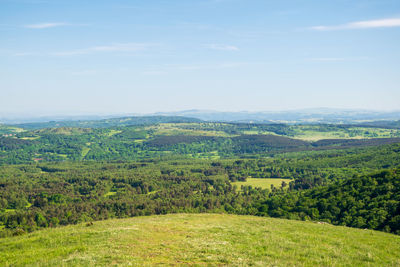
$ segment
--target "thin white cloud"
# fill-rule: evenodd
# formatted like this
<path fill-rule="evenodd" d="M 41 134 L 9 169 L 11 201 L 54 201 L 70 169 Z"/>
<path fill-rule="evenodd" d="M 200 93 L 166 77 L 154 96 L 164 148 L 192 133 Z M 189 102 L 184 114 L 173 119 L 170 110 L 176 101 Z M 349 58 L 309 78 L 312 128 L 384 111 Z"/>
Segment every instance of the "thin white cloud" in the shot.
<path fill-rule="evenodd" d="M 28 52 L 18 52 L 20 53 L 15 53 L 14 56 L 20 57 L 29 56 L 33 56 L 37 55 L 36 53 Z"/>
<path fill-rule="evenodd" d="M 84 49 L 80 49 L 76 50 L 51 53 L 51 55 L 58 56 L 67 56 L 78 55 L 95 53 L 100 52 L 134 52 L 144 50 L 152 46 L 154 46 L 153 44 L 137 43 L 116 43 L 111 45 L 103 46 L 96 46 Z"/>
<path fill-rule="evenodd" d="M 209 44 L 205 45 L 206 48 L 214 50 L 231 51 L 237 51 L 241 50 L 236 46 L 230 45 L 211 44 Z"/>
<path fill-rule="evenodd" d="M 70 25 L 68 23 L 56 22 L 52 22 L 50 23 L 42 23 L 34 24 L 24 25 L 25 28 L 34 29 L 41 29 L 52 28 L 57 27 Z"/>
<path fill-rule="evenodd" d="M 128 52 L 142 50 L 148 47 L 149 45 L 150 44 L 136 43 L 117 43 L 115 44 L 114 44 L 106 46 L 98 46 L 90 48 L 90 50 L 100 52 L 110 52 L 115 51 Z"/>
<path fill-rule="evenodd" d="M 214 3 L 219 3 L 234 2 L 238 0 L 236 0 L 212 0 L 209 2 Z"/>
<path fill-rule="evenodd" d="M 215 70 L 226 69 L 239 68 L 244 66 L 251 65 L 251 63 L 245 62 L 224 62 L 226 63 L 204 64 L 191 64 L 187 65 L 175 64 L 168 64 L 156 67 L 153 69 L 141 72 L 142 75 L 162 75 L 167 74 L 171 72 L 191 71 L 208 70 Z"/>
<path fill-rule="evenodd" d="M 156 70 L 152 71 L 145 71 L 141 73 L 144 75 L 161 75 L 166 74 L 169 72 L 162 70 Z"/>
<path fill-rule="evenodd" d="M 337 58 L 331 57 L 327 57 L 325 58 L 312 58 L 309 60 L 316 61 L 344 61 L 347 59 L 343 58 Z"/>
<path fill-rule="evenodd" d="M 318 58 L 311 58 L 308 60 L 314 61 L 331 62 L 348 61 L 356 61 L 367 60 L 370 58 L 366 57 L 356 57 L 352 58 L 338 57 L 320 57 Z"/>
<path fill-rule="evenodd" d="M 98 73 L 98 71 L 94 70 L 83 70 L 81 71 L 77 71 L 70 73 L 73 75 L 79 76 L 94 75 Z"/>
<path fill-rule="evenodd" d="M 389 18 L 387 19 L 372 20 L 364 21 L 358 21 L 340 25 L 328 26 L 314 26 L 309 29 L 320 31 L 339 30 L 361 29 L 382 28 L 400 27 L 400 18 Z"/>
<path fill-rule="evenodd" d="M 184 65 L 176 66 L 176 69 L 179 70 L 189 71 L 196 70 L 201 70 L 220 69 L 225 69 L 243 67 L 241 66 L 249 65 L 249 63 L 245 62 L 228 62 L 226 63 L 211 64 L 197 65 Z"/>

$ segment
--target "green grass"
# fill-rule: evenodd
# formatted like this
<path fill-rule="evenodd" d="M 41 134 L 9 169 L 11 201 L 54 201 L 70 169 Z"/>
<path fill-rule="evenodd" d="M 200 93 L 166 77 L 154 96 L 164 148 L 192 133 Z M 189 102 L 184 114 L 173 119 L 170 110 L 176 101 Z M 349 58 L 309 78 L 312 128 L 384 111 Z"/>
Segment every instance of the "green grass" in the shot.
<path fill-rule="evenodd" d="M 113 191 L 111 191 L 109 192 L 105 194 L 104 193 L 104 197 L 107 197 L 112 196 L 117 194 L 117 192 Z"/>
<path fill-rule="evenodd" d="M 87 154 L 88 154 L 91 149 L 92 148 L 87 147 L 83 147 L 81 153 L 81 158 L 84 159 Z"/>
<path fill-rule="evenodd" d="M 5 211 L 6 213 L 9 212 L 14 212 L 17 210 L 15 209 L 4 209 L 4 213 Z"/>
<path fill-rule="evenodd" d="M 110 137 L 116 134 L 118 134 L 122 132 L 121 130 L 117 130 L 111 129 L 108 133 L 104 134 L 109 137 Z"/>
<path fill-rule="evenodd" d="M 4 134 L 17 133 L 24 132 L 25 130 L 21 128 L 5 125 L 2 125 L 0 122 L 0 135 Z"/>
<path fill-rule="evenodd" d="M 232 184 L 237 186 L 239 189 L 243 184 L 243 186 L 247 186 L 258 187 L 265 189 L 270 189 L 271 187 L 271 185 L 273 185 L 278 188 L 280 188 L 282 184 L 283 181 L 287 183 L 285 184 L 289 184 L 289 182 L 293 180 L 289 179 L 271 178 L 247 178 L 245 182 L 233 182 Z"/>
<path fill-rule="evenodd" d="M 196 158 L 202 159 L 206 159 L 217 160 L 221 158 L 218 154 L 218 151 L 209 151 L 211 152 L 196 153 L 194 156 Z M 194 155 L 190 154 L 192 156 Z"/>
<path fill-rule="evenodd" d="M 18 139 L 27 140 L 36 140 L 40 138 L 40 136 L 37 136 L 33 137 L 22 137 Z"/>
<path fill-rule="evenodd" d="M 193 123 L 184 124 L 166 123 L 162 123 L 154 126 L 150 126 L 145 129 L 149 130 L 151 130 L 150 129 L 155 131 L 155 135 L 183 135 L 206 136 L 230 137 L 234 136 L 223 131 L 215 130 L 207 130 L 195 129 L 197 130 L 191 129 L 184 129 L 180 127 L 189 126 L 199 126 L 199 124 Z"/>
<path fill-rule="evenodd" d="M 218 265 L 243 266 L 400 266 L 400 237 L 382 232 L 348 228 L 316 223 L 247 216 L 211 214 L 172 214 L 170 215 L 143 217 L 95 222 L 93 226 L 83 224 L 39 231 L 22 236 L 0 239 L 0 266 L 102 266 L 121 265 L 126 266 L 173 265 L 188 265 L 213 266 Z"/>
<path fill-rule="evenodd" d="M 320 131 L 319 126 L 301 125 L 293 126 L 295 132 L 293 138 L 299 139 L 307 141 L 316 141 L 324 139 L 358 139 L 381 138 L 385 138 L 400 137 L 400 130 L 396 129 L 373 128 L 363 127 L 354 127 L 343 129 L 338 129 L 327 131 Z"/>
<path fill-rule="evenodd" d="M 326 139 L 347 139 L 351 137 L 346 133 L 344 133 L 337 131 L 323 132 L 315 131 L 302 131 L 302 132 L 295 135 L 294 138 L 306 141 L 316 141 Z M 357 136 L 352 138 L 353 139 L 359 139 L 362 137 Z"/>
<path fill-rule="evenodd" d="M 88 128 L 67 127 L 58 127 L 60 128 L 55 128 L 43 129 L 37 130 L 41 133 L 47 133 L 65 135 L 74 135 L 87 134 L 92 132 L 92 129 Z"/>

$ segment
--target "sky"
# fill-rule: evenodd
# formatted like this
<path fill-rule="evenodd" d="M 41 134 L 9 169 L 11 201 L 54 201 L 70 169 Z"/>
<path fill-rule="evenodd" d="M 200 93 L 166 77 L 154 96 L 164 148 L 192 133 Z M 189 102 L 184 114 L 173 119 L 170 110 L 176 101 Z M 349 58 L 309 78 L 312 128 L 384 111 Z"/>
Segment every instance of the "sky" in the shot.
<path fill-rule="evenodd" d="M 149 113 L 196 109 L 227 111 L 270 111 L 321 107 L 355 109 L 386 110 L 400 110 L 400 0 L 394 0 L 273 0 L 78 0 L 0 0 L 0 114 L 55 115 Z"/>

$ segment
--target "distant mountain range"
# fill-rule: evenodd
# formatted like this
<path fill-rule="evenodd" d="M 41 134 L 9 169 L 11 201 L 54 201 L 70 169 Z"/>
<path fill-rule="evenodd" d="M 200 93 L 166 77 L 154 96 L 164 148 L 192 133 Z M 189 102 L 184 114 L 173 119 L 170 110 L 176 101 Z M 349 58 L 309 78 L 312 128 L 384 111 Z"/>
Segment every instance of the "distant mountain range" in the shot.
<path fill-rule="evenodd" d="M 385 120 L 389 121 L 400 120 L 400 111 L 386 112 L 380 111 L 358 110 L 349 110 L 322 108 L 317 109 L 307 109 L 284 111 L 249 112 L 245 111 L 237 112 L 224 112 L 200 110 L 191 110 L 172 112 L 156 113 L 156 115 L 181 116 L 196 118 L 207 121 L 243 122 L 266 123 L 358 123 Z"/>
<path fill-rule="evenodd" d="M 381 111 L 359 110 L 353 110 L 322 108 L 316 109 L 307 109 L 284 111 L 276 111 L 254 112 L 243 111 L 235 112 L 224 112 L 208 110 L 190 110 L 171 112 L 161 112 L 143 115 L 137 114 L 93 116 L 62 116 L 30 117 L 0 117 L 0 123 L 7 124 L 22 124 L 29 127 L 29 124 L 33 123 L 57 127 L 67 126 L 92 127 L 110 126 L 117 126 L 169 122 L 197 122 L 201 121 L 224 122 L 263 123 L 323 123 L 346 124 L 360 124 L 380 122 L 381 124 L 390 121 L 396 121 L 400 120 L 400 111 L 393 111 L 389 112 Z"/>

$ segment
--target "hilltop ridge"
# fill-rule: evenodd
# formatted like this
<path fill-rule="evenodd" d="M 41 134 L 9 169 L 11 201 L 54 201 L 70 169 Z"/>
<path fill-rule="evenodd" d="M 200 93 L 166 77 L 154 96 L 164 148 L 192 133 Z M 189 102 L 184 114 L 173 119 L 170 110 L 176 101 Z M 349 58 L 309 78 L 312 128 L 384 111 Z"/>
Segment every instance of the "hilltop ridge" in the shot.
<path fill-rule="evenodd" d="M 161 264 L 174 265 L 221 265 L 240 266 L 244 265 L 265 266 L 338 266 L 346 265 L 359 266 L 394 266 L 400 264 L 400 236 L 375 231 L 358 229 L 307 222 L 257 217 L 220 214 L 170 214 L 161 216 L 138 217 L 127 219 L 109 220 L 86 224 L 82 224 L 40 231 L 19 237 L 0 239 L 0 264 L 4 266 L 29 265 L 44 266 L 58 266 L 62 265 L 75 266 L 103 266 L 118 265 L 145 266 Z"/>

